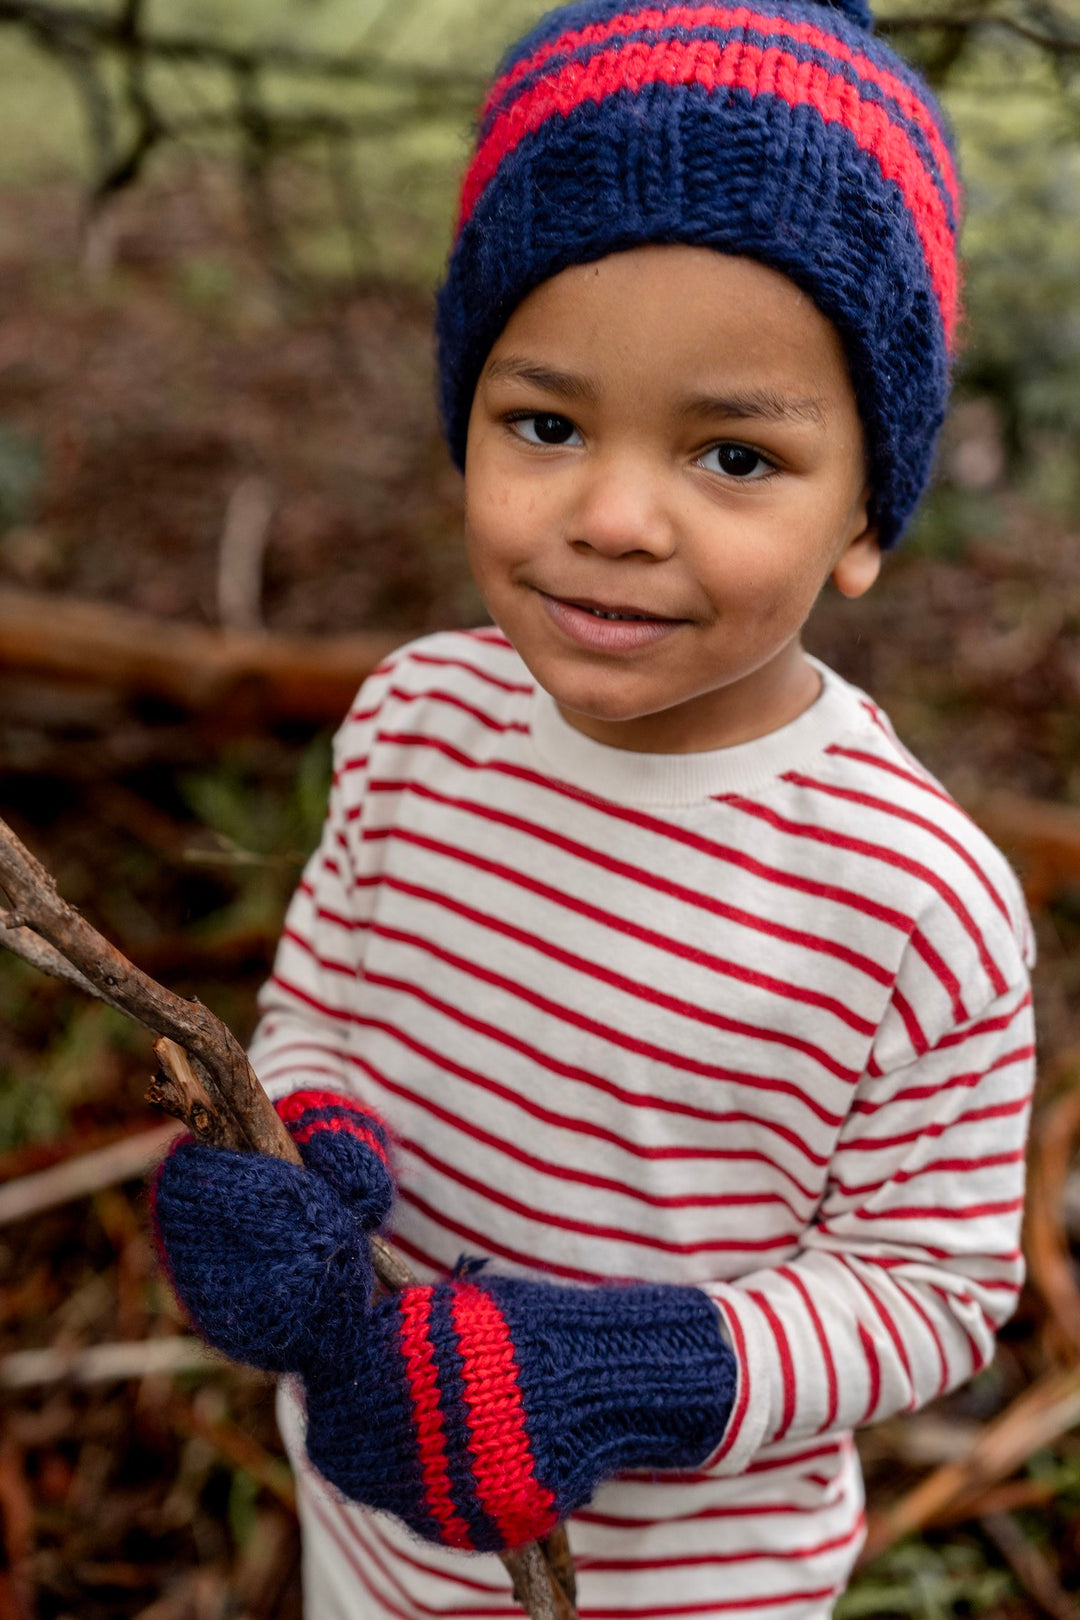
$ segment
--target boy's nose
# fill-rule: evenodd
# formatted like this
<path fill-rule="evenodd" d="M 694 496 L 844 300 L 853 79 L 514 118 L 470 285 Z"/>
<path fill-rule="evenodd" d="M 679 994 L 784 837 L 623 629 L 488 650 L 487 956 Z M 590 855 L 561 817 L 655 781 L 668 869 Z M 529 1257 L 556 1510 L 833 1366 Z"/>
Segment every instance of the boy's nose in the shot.
<path fill-rule="evenodd" d="M 613 557 L 639 552 L 660 560 L 671 555 L 676 545 L 676 530 L 665 492 L 664 480 L 638 456 L 624 455 L 591 458 L 591 465 L 582 466 L 577 499 L 568 517 L 567 541 L 579 552 L 590 551 Z"/>

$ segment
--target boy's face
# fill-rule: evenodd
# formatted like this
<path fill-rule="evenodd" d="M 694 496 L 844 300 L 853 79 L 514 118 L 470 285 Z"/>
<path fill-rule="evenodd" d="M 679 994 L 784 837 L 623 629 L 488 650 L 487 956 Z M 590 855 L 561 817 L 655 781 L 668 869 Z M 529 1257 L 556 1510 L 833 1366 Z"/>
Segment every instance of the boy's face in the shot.
<path fill-rule="evenodd" d="M 602 743 L 655 752 L 697 751 L 750 740 L 794 719 L 817 695 L 819 681 L 799 646 L 800 629 L 828 577 L 847 595 L 861 595 L 875 580 L 881 557 L 869 525 L 862 430 L 839 336 L 811 300 L 784 276 L 754 261 L 689 246 L 641 247 L 562 272 L 533 291 L 517 308 L 488 358 L 472 406 L 466 459 L 466 530 L 470 563 L 487 608 L 569 723 Z"/>

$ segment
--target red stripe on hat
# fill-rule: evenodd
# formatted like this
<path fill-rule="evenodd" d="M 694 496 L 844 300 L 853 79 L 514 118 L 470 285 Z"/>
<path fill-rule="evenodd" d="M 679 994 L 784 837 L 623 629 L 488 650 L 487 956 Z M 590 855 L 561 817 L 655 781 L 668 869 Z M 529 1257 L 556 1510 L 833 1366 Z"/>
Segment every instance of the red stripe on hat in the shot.
<path fill-rule="evenodd" d="M 918 95 L 902 80 L 835 36 L 813 25 L 740 7 L 720 7 L 710 5 L 644 9 L 634 12 L 624 12 L 604 22 L 565 33 L 523 59 L 493 85 L 482 111 L 482 120 L 520 82 L 555 57 L 582 49 L 629 32 L 715 27 L 724 30 L 747 29 L 779 36 L 824 52 L 848 66 L 895 101 L 901 112 L 920 128 L 927 139 L 955 210 L 959 212 L 960 194 L 953 161 L 934 118 Z"/>
<path fill-rule="evenodd" d="M 879 104 L 862 99 L 854 85 L 813 62 L 803 62 L 775 46 L 764 50 L 739 39 L 725 44 L 707 39 L 687 43 L 669 39 L 655 45 L 637 43 L 599 53 L 584 65 L 575 61 L 534 86 L 497 117 L 479 147 L 465 179 L 458 230 L 465 226 L 490 180 L 522 140 L 557 115 L 564 118 L 589 101 L 598 104 L 619 90 L 641 91 L 647 84 L 700 85 L 705 89 L 742 88 L 753 94 L 773 94 L 793 106 L 812 105 L 827 123 L 839 123 L 852 134 L 860 148 L 875 157 L 885 178 L 899 186 L 916 228 L 939 309 L 947 345 L 952 348 L 957 316 L 958 278 L 954 238 L 939 191 L 904 130 L 892 121 Z"/>
<path fill-rule="evenodd" d="M 478 1499 L 510 1548 L 545 1535 L 558 1521 L 553 1495 L 537 1479 L 527 1431 L 513 1343 L 507 1324 L 492 1295 L 470 1283 L 455 1288 L 451 1312 L 463 1366 L 463 1377 L 470 1435 L 470 1452 Z"/>
<path fill-rule="evenodd" d="M 411 1398 L 427 1506 L 440 1527 L 447 1543 L 472 1551 L 473 1544 L 469 1529 L 454 1507 L 451 1493 L 434 1351 L 429 1332 L 433 1289 L 429 1287 L 410 1287 L 399 1295 L 400 1330 L 399 1337 Z"/>

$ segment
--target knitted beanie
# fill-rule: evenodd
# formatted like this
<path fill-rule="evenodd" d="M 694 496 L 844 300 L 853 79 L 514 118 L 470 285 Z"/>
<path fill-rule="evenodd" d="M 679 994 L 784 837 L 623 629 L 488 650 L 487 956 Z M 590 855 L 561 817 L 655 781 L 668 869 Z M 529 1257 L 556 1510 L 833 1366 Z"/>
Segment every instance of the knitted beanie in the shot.
<path fill-rule="evenodd" d="M 581 0 L 550 13 L 506 56 L 481 113 L 476 146 L 464 183 L 457 233 L 437 306 L 442 415 L 451 454 L 463 469 L 471 403 L 486 357 L 513 311 L 530 290 L 567 267 L 650 242 L 702 245 L 761 261 L 783 273 L 808 293 L 841 335 L 867 440 L 873 517 L 885 548 L 898 540 L 929 476 L 935 438 L 944 415 L 958 312 L 957 233 L 960 195 L 944 119 L 925 83 L 876 37 L 865 0 L 764 0 L 759 4 L 664 4 L 662 0 Z"/>

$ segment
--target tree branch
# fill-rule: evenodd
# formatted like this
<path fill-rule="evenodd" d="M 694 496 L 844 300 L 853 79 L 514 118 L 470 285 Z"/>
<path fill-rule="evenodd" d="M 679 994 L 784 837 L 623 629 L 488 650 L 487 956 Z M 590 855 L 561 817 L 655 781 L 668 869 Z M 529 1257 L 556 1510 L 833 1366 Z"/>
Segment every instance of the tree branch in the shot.
<path fill-rule="evenodd" d="M 13 908 L 5 915 L 0 941 L 43 970 L 86 989 L 160 1035 L 154 1049 L 163 1070 L 150 1087 L 148 1098 L 185 1123 L 199 1140 L 212 1145 L 259 1151 L 299 1164 L 300 1153 L 248 1063 L 245 1054 L 227 1027 L 200 1003 L 182 1000 L 137 968 L 60 897 L 54 879 L 0 819 L 0 888 Z M 570 1589 L 572 1565 L 564 1533 L 555 1533 L 542 1547 L 538 1542 L 502 1557 L 516 1592 L 533 1620 L 577 1620 Z M 383 1285 L 394 1291 L 416 1281 L 405 1259 L 386 1240 L 376 1235 L 371 1242 L 373 1266 Z"/>
<path fill-rule="evenodd" d="M 878 18 L 876 24 L 879 32 L 890 35 L 937 29 L 950 33 L 969 33 L 978 28 L 1001 28 L 1025 40 L 1052 55 L 1080 55 L 1080 37 L 1074 38 L 1066 35 L 1048 34 L 1019 18 L 999 13 L 971 13 L 961 16 L 932 12 L 918 15 Z"/>

